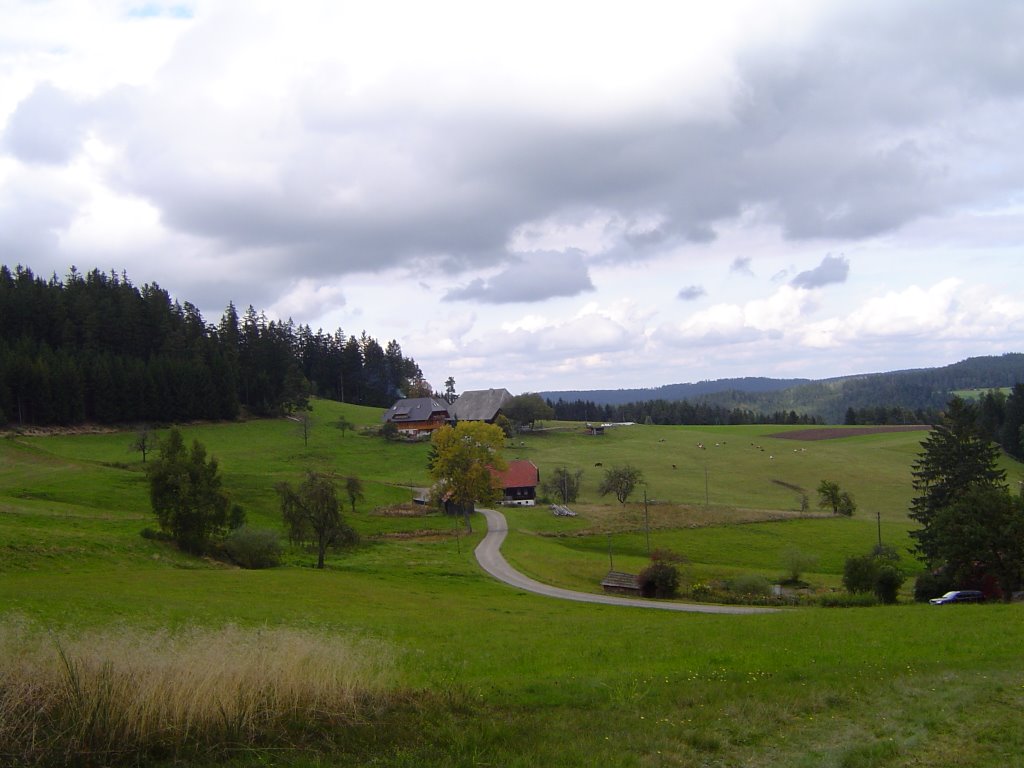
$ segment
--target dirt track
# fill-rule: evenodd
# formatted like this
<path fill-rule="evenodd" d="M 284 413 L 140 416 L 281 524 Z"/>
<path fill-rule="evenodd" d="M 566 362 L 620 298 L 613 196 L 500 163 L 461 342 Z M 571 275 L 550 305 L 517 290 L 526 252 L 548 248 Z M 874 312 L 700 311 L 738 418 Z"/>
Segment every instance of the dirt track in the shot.
<path fill-rule="evenodd" d="M 933 428 L 929 425 L 879 425 L 875 426 L 825 427 L 775 433 L 767 436 L 775 438 L 809 441 L 834 439 L 857 436 L 894 432 L 929 431 Z"/>

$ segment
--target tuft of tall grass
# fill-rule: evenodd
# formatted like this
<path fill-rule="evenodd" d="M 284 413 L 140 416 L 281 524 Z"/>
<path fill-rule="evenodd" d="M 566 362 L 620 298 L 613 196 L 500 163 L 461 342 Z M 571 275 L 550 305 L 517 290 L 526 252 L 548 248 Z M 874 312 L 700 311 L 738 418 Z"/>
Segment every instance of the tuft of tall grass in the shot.
<path fill-rule="evenodd" d="M 300 740 L 329 727 L 363 720 L 369 708 L 387 702 L 395 653 L 380 642 L 337 637 L 296 629 L 190 628 L 177 631 L 148 631 L 127 627 L 64 636 L 48 633 L 22 619 L 0 620 L 0 764 L 43 765 L 136 762 L 143 758 L 213 752 Z"/>

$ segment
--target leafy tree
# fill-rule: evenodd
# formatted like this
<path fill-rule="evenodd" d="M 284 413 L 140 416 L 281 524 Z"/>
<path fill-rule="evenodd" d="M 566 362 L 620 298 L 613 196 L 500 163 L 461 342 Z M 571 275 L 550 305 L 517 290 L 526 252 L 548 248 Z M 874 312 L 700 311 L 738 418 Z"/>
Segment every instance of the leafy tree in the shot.
<path fill-rule="evenodd" d="M 362 481 L 358 477 L 350 476 L 346 478 L 345 486 L 346 492 L 349 499 L 352 513 L 354 514 L 357 501 L 363 501 L 365 497 Z"/>
<path fill-rule="evenodd" d="M 899 591 L 906 578 L 905 574 L 896 566 L 890 563 L 878 561 L 878 565 L 874 585 L 874 592 L 880 601 L 887 604 L 893 604 L 897 602 Z"/>
<path fill-rule="evenodd" d="M 157 442 L 157 435 L 151 431 L 148 426 L 144 426 L 138 430 L 132 443 L 130 450 L 134 452 L 141 452 L 143 463 L 146 462 L 148 453 L 153 450 Z"/>
<path fill-rule="evenodd" d="M 537 421 L 554 418 L 554 409 L 548 405 L 540 395 L 535 393 L 525 393 L 514 397 L 502 410 L 507 417 L 514 425 L 521 426 L 529 425 L 532 429 Z"/>
<path fill-rule="evenodd" d="M 217 461 L 213 456 L 207 460 L 205 446 L 194 440 L 191 450 L 186 449 L 180 433 L 177 429 L 171 429 L 165 440 L 161 442 L 158 458 L 150 464 L 148 470 L 151 504 L 163 531 L 170 534 L 181 549 L 195 554 L 202 553 L 211 537 L 225 531 L 229 522 L 229 499 L 222 489 L 222 482 Z"/>
<path fill-rule="evenodd" d="M 866 593 L 873 592 L 882 603 L 895 603 L 900 589 L 906 577 L 899 565 L 899 558 L 895 551 L 888 547 L 874 547 L 870 554 L 851 557 L 846 560 L 842 579 L 844 587 L 851 593 Z"/>
<path fill-rule="evenodd" d="M 277 484 L 280 499 L 282 516 L 291 541 L 301 543 L 312 542 L 317 551 L 317 569 L 323 569 L 325 554 L 329 547 L 355 542 L 357 537 L 353 529 L 346 524 L 341 514 L 335 486 L 331 480 L 316 472 L 309 472 L 305 480 L 297 489 L 285 482 Z"/>
<path fill-rule="evenodd" d="M 818 557 L 795 547 L 789 547 L 782 554 L 782 565 L 788 582 L 792 584 L 796 584 L 800 583 L 802 574 L 806 571 L 816 566 L 818 562 Z"/>
<path fill-rule="evenodd" d="M 493 423 L 501 429 L 506 438 L 512 438 L 515 434 L 515 429 L 512 423 L 503 413 L 499 413 L 497 417 L 495 418 Z"/>
<path fill-rule="evenodd" d="M 602 497 L 613 493 L 620 504 L 624 506 L 629 497 L 633 492 L 638 484 L 643 481 L 642 471 L 628 464 L 621 467 L 612 467 L 607 469 L 597 491 Z"/>
<path fill-rule="evenodd" d="M 939 529 L 933 524 L 939 512 L 954 504 L 975 486 L 1002 486 L 1005 480 L 1005 472 L 998 468 L 999 448 L 978 434 L 976 408 L 959 398 L 953 398 L 950 402 L 942 423 L 936 426 L 921 444 L 922 452 L 912 466 L 913 486 L 917 494 L 912 501 L 909 514 L 922 528 L 909 533 L 916 540 L 915 549 L 920 559 L 930 566 L 941 564 L 946 558 L 945 546 L 939 539 Z"/>
<path fill-rule="evenodd" d="M 660 560 L 652 563 L 639 573 L 637 578 L 643 597 L 670 599 L 678 594 L 680 579 L 678 569 L 671 563 Z"/>
<path fill-rule="evenodd" d="M 454 426 L 444 426 L 434 432 L 431 442 L 430 473 L 435 482 L 434 493 L 435 500 L 439 502 L 449 502 L 463 513 L 467 531 L 472 531 L 469 516 L 476 502 L 493 505 L 501 496 L 491 470 L 502 471 L 508 466 L 500 453 L 505 440 L 501 429 L 494 425 L 481 422 L 460 422 Z"/>
<path fill-rule="evenodd" d="M 968 583 L 982 573 L 990 575 L 998 581 L 1004 599 L 1008 600 L 1024 581 L 1024 498 L 1011 496 L 1007 488 L 991 484 L 975 484 L 947 506 L 938 510 L 931 522 L 931 540 L 945 563 L 945 569 L 952 577 L 955 583 Z"/>
<path fill-rule="evenodd" d="M 549 478 L 542 483 L 542 489 L 548 496 L 559 499 L 562 504 L 567 504 L 577 501 L 583 474 L 583 469 L 571 471 L 565 467 L 557 467 L 552 472 Z"/>
<path fill-rule="evenodd" d="M 308 447 L 308 439 L 313 427 L 314 422 L 312 415 L 309 410 L 302 410 L 292 417 L 296 422 L 298 431 L 302 438 L 304 443 L 304 447 Z"/>
<path fill-rule="evenodd" d="M 837 482 L 828 480 L 822 480 L 817 489 L 819 496 L 819 506 L 823 508 L 830 508 L 833 514 L 839 515 L 852 516 L 856 509 L 856 504 L 851 494 L 842 490 Z"/>
<path fill-rule="evenodd" d="M 344 416 L 340 416 L 334 423 L 334 427 L 342 432 L 343 439 L 347 431 L 351 430 L 355 430 L 355 424 Z"/>
<path fill-rule="evenodd" d="M 842 582 L 845 589 L 852 593 L 867 593 L 872 591 L 877 571 L 875 558 L 870 555 L 851 556 L 845 561 Z"/>
<path fill-rule="evenodd" d="M 430 397 L 433 393 L 433 386 L 423 378 L 421 374 L 417 374 L 409 381 L 406 394 L 406 397 L 413 398 Z"/>

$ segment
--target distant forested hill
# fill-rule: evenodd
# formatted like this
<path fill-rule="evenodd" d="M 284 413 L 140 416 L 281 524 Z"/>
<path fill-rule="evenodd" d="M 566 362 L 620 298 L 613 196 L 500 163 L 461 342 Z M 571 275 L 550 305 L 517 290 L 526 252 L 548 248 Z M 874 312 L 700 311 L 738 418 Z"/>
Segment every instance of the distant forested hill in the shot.
<path fill-rule="evenodd" d="M 604 414 L 607 406 L 623 406 L 623 412 L 635 413 L 642 403 L 687 401 L 715 408 L 724 413 L 786 414 L 791 419 L 811 419 L 828 423 L 841 423 L 861 413 L 865 422 L 928 419 L 947 403 L 955 390 L 1005 388 L 1024 381 L 1024 353 L 1009 353 L 998 356 L 975 357 L 944 367 L 859 375 L 815 381 L 751 378 L 672 385 L 652 389 L 551 392 L 541 394 L 555 406 L 560 400 L 565 407 L 562 412 L 568 418 L 568 404 L 593 404 Z M 652 408 L 638 410 L 650 414 Z"/>
<path fill-rule="evenodd" d="M 277 414 L 300 406 L 310 394 L 364 405 L 387 406 L 412 383 L 423 384 L 419 367 L 393 340 L 384 347 L 364 332 L 359 336 L 314 332 L 307 326 L 270 320 L 250 306 L 241 316 L 230 302 L 217 325 L 207 324 L 194 304 L 176 301 L 156 283 L 137 287 L 124 275 L 71 270 L 65 279 L 41 279 L 28 268 L 0 266 L 0 425 L 68 425 L 83 422 L 171 422 L 198 419 L 234 419 L 243 409 L 255 414 Z"/>
<path fill-rule="evenodd" d="M 707 395 L 730 391 L 753 392 L 772 392 L 810 382 L 810 379 L 775 379 L 760 377 L 746 377 L 689 383 L 671 384 L 653 388 L 602 390 L 571 390 L 544 392 L 539 394 L 547 400 L 556 401 L 560 399 L 565 401 L 582 400 L 593 402 L 599 405 L 615 405 L 652 400 L 676 401 L 681 400 L 693 400 Z"/>

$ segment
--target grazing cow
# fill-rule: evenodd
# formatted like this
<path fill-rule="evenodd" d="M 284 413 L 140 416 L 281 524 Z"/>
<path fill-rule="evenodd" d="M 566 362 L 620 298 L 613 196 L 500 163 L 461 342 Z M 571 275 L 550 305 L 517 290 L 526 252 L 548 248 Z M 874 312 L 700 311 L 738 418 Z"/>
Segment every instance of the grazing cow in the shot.
<path fill-rule="evenodd" d="M 602 462 L 595 462 L 594 466 L 597 467 L 601 467 L 603 466 Z"/>

